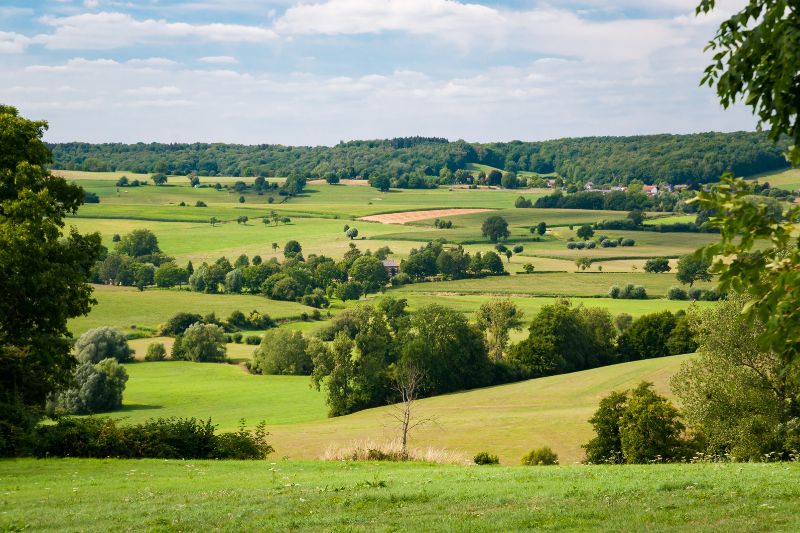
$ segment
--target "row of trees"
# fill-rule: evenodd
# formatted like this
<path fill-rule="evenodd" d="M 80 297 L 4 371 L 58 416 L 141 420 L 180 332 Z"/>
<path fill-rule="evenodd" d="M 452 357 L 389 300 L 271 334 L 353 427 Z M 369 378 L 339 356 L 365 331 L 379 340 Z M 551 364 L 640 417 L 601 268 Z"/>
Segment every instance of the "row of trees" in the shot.
<path fill-rule="evenodd" d="M 512 173 L 524 171 L 546 174 L 555 173 L 568 181 L 592 181 L 597 184 L 626 184 L 634 179 L 650 183 L 703 183 L 716 180 L 721 173 L 729 170 L 743 176 L 787 167 L 780 151 L 786 146 L 772 144 L 763 133 L 738 133 L 726 134 L 664 135 L 622 137 L 594 137 L 535 142 L 520 142 L 480 144 L 421 137 L 341 143 L 333 147 L 290 147 L 278 145 L 174 144 L 101 144 L 71 143 L 51 145 L 57 168 L 93 171 L 123 170 L 146 173 L 252 176 L 299 176 L 322 179 L 335 183 L 341 179 L 378 177 L 394 181 L 393 187 L 425 187 L 441 183 L 471 183 L 478 180 L 479 172 L 468 170 L 470 164 L 481 164 L 502 169 L 504 173 L 485 173 L 483 182 L 496 185 Z"/>

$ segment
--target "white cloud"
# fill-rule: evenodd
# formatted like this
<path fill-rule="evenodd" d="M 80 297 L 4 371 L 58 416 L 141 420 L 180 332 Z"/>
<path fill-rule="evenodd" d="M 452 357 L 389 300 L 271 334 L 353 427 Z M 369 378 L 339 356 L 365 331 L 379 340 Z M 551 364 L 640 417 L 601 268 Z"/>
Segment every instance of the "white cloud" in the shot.
<path fill-rule="evenodd" d="M 20 53 L 24 51 L 26 46 L 30 43 L 30 39 L 23 35 L 17 33 L 11 32 L 0 31 L 0 54 Z"/>
<path fill-rule="evenodd" d="M 99 0 L 84 0 L 83 5 L 88 8 L 96 8 L 99 4 Z"/>
<path fill-rule="evenodd" d="M 282 35 L 310 35 L 375 34 L 387 32 L 402 32 L 438 41 L 451 42 L 463 48 L 524 51 L 547 55 L 619 61 L 643 58 L 659 49 L 685 44 L 687 24 L 671 19 L 626 19 L 594 20 L 583 17 L 573 11 L 545 6 L 517 11 L 449 0 L 327 0 L 321 3 L 298 5 L 290 8 L 275 23 L 275 30 Z"/>
<path fill-rule="evenodd" d="M 212 64 L 235 64 L 239 62 L 235 57 L 229 56 L 207 56 L 199 58 L 199 61 L 202 62 Z"/>
<path fill-rule="evenodd" d="M 61 17 L 43 17 L 42 22 L 54 28 L 53 33 L 37 35 L 34 40 L 49 49 L 69 49 L 104 50 L 146 44 L 164 44 L 183 40 L 206 41 L 222 43 L 261 43 L 273 41 L 277 37 L 272 30 L 264 27 L 217 23 L 205 24 L 193 24 L 152 19 L 138 20 L 127 14 L 121 13 L 100 12 Z"/>

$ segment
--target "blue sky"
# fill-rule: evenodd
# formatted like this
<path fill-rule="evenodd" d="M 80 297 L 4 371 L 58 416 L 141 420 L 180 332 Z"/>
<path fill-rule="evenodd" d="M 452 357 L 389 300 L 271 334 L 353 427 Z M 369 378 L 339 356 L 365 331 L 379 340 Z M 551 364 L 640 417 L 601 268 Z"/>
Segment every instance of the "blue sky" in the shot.
<path fill-rule="evenodd" d="M 4 0 L 0 5 L 0 102 L 17 106 L 27 117 L 49 119 L 48 141 L 198 141 L 300 144 L 333 144 L 341 140 L 426 135 L 478 141 L 538 140 L 570 136 L 751 130 L 756 120 L 741 106 L 723 112 L 710 89 L 697 86 L 708 58 L 701 51 L 721 20 L 737 7 L 737 0 L 723 1 L 714 15 L 697 18 L 693 13 L 696 0 L 568 0 L 545 2 L 518 0 L 472 2 L 449 0 L 77 0 Z"/>

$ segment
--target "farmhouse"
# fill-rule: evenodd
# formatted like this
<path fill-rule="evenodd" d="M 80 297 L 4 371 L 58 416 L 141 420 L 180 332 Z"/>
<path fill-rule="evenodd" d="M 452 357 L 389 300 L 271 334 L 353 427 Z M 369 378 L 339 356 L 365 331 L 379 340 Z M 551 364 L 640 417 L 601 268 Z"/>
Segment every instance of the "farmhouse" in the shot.
<path fill-rule="evenodd" d="M 385 269 L 388 277 L 391 278 L 395 276 L 399 273 L 399 265 L 395 261 L 390 259 L 387 259 L 382 262 Z"/>

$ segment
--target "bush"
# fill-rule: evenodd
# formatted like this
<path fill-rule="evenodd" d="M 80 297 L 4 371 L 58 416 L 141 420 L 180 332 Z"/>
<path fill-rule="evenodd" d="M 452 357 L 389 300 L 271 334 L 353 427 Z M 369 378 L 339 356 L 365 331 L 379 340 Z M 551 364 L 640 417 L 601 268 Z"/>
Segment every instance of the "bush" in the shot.
<path fill-rule="evenodd" d="M 248 335 L 244 340 L 246 345 L 258 345 L 261 341 L 261 337 L 258 335 Z"/>
<path fill-rule="evenodd" d="M 586 249 L 595 249 L 597 244 L 595 241 L 587 241 L 585 244 Z"/>
<path fill-rule="evenodd" d="M 609 297 L 613 299 L 616 299 L 620 297 L 621 290 L 619 286 L 613 285 L 609 290 Z"/>
<path fill-rule="evenodd" d="M 259 347 L 254 354 L 251 369 L 254 373 L 265 374 L 310 375 L 313 368 L 312 361 L 309 352 L 309 342 L 301 332 L 282 329 L 274 329 L 264 334 L 260 341 Z"/>
<path fill-rule="evenodd" d="M 201 315 L 192 313 L 180 312 L 169 319 L 160 329 L 161 335 L 175 336 L 183 333 L 190 325 L 203 321 L 203 317 Z"/>
<path fill-rule="evenodd" d="M 635 245 L 635 243 L 634 239 L 628 238 L 624 238 L 620 243 L 621 246 L 626 247 L 631 247 Z"/>
<path fill-rule="evenodd" d="M 647 295 L 646 290 L 643 286 L 637 285 L 628 284 L 622 291 L 621 298 L 628 299 L 647 299 Z"/>
<path fill-rule="evenodd" d="M 238 344 L 242 344 L 243 334 L 238 332 L 234 333 L 231 337 L 234 343 Z"/>
<path fill-rule="evenodd" d="M 521 464 L 529 466 L 548 465 L 554 465 L 558 464 L 558 457 L 556 453 L 552 451 L 552 449 L 548 447 L 544 447 L 540 448 L 536 448 L 532 450 L 522 458 Z"/>
<path fill-rule="evenodd" d="M 473 462 L 478 465 L 488 465 L 499 464 L 499 460 L 498 456 L 490 454 L 487 452 L 481 452 L 473 457 Z"/>
<path fill-rule="evenodd" d="M 582 241 L 578 241 L 580 242 L 573 243 L 575 248 L 581 250 L 585 248 L 586 244 L 586 243 Z"/>
<path fill-rule="evenodd" d="M 568 242 L 566 246 L 568 250 L 569 249 L 572 250 L 572 249 L 576 249 L 577 245 L 577 243 L 575 242 Z"/>
<path fill-rule="evenodd" d="M 172 349 L 172 358 L 176 360 L 186 360 L 198 362 L 211 362 L 224 361 L 226 356 L 226 350 L 224 332 L 219 326 L 212 324 L 195 323 L 188 327 L 185 332 L 177 337 Z"/>
<path fill-rule="evenodd" d="M 215 434 L 215 427 L 210 420 L 204 422 L 191 418 L 151 419 L 141 424 L 118 426 L 113 419 L 88 417 L 84 418 L 62 418 L 56 424 L 39 426 L 36 430 L 33 452 L 36 457 L 125 458 L 194 459 L 263 459 L 275 450 L 266 442 L 267 433 L 263 422 L 252 431 L 247 431 L 242 420 L 238 432 Z"/>
<path fill-rule="evenodd" d="M 81 363 L 88 362 L 94 364 L 99 362 L 107 358 L 113 358 L 122 363 L 128 362 L 132 361 L 134 352 L 130 349 L 127 339 L 122 333 L 115 329 L 110 327 L 101 327 L 88 330 L 76 341 L 74 349 L 75 356 Z"/>
<path fill-rule="evenodd" d="M 163 343 L 151 343 L 148 347 L 145 357 L 145 361 L 161 361 L 165 360 L 166 356 L 166 351 L 165 347 Z"/>
<path fill-rule="evenodd" d="M 128 377 L 127 372 L 114 358 L 107 358 L 96 364 L 87 361 L 78 366 L 74 375 L 74 382 L 75 386 L 60 393 L 56 400 L 57 408 L 71 414 L 91 414 L 119 409 L 122 404 L 122 397 Z"/>
<path fill-rule="evenodd" d="M 670 300 L 687 300 L 688 296 L 687 291 L 680 287 L 676 286 L 671 286 L 667 293 L 667 298 Z"/>
<path fill-rule="evenodd" d="M 203 201 L 198 200 L 195 205 L 195 207 L 207 207 L 206 203 Z"/>
<path fill-rule="evenodd" d="M 691 300 L 696 301 L 701 299 L 703 292 L 700 288 L 694 287 L 693 287 L 688 290 L 688 298 Z"/>

